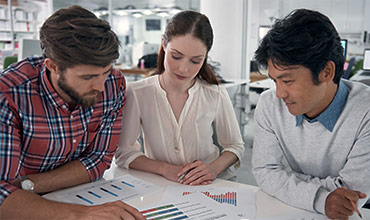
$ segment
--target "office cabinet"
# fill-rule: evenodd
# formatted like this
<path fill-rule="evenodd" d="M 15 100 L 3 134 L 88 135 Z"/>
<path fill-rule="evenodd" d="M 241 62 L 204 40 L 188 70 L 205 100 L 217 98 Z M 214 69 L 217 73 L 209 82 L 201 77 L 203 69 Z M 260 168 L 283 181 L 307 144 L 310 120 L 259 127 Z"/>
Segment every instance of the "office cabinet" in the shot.
<path fill-rule="evenodd" d="M 10 13 L 9 6 L 4 4 L 0 4 L 0 49 L 14 49 L 12 45 L 12 39 L 14 39 L 14 45 L 16 49 L 19 39 L 24 38 L 37 38 L 37 15 L 38 11 L 34 8 L 27 8 L 26 6 L 18 5 L 13 5 Z M 0 3 L 4 3 L 2 0 Z"/>

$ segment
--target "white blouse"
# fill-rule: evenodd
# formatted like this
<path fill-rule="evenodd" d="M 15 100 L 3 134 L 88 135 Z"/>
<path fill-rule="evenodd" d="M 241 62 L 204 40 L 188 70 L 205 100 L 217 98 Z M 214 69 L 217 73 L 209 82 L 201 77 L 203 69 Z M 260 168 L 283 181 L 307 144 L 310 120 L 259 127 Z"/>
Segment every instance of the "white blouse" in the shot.
<path fill-rule="evenodd" d="M 145 79 L 127 84 L 127 102 L 124 108 L 120 139 L 116 153 L 116 163 L 122 167 L 129 168 L 129 164 L 138 157 L 145 154 L 149 158 L 166 162 L 177 165 L 182 165 L 198 160 L 208 164 L 218 158 L 220 154 L 219 148 L 214 144 L 212 139 L 213 131 L 212 124 L 214 123 L 219 144 L 223 147 L 223 151 L 229 151 L 233 153 L 238 157 L 238 161 L 218 177 L 229 178 L 235 175 L 235 168 L 239 168 L 241 158 L 244 151 L 244 145 L 231 101 L 227 92 L 223 86 L 211 85 L 201 80 L 197 79 L 195 84 L 188 91 L 189 95 L 181 113 L 178 123 L 166 96 L 166 92 L 160 87 L 158 74 Z M 140 144 L 137 140 L 142 130 L 144 144 L 142 153 Z"/>

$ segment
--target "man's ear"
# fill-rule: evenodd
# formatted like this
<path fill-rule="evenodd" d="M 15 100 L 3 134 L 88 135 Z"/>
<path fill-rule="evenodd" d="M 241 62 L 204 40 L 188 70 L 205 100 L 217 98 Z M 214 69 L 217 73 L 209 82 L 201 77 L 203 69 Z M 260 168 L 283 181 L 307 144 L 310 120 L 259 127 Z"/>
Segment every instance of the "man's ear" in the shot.
<path fill-rule="evenodd" d="M 335 63 L 332 61 L 328 61 L 326 65 L 320 73 L 319 76 L 319 81 L 322 82 L 329 82 L 333 81 L 333 80 L 335 76 Z"/>
<path fill-rule="evenodd" d="M 59 69 L 57 65 L 52 59 L 48 58 L 46 58 L 44 62 L 46 66 L 46 67 L 52 74 L 57 73 L 59 73 Z"/>

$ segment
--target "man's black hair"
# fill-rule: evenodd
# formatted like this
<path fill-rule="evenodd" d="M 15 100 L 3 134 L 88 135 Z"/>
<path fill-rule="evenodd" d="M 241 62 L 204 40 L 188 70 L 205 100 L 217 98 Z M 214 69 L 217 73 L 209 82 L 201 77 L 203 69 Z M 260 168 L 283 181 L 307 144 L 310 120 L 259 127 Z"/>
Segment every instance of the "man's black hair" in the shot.
<path fill-rule="evenodd" d="M 271 60 L 274 65 L 284 67 L 300 65 L 310 69 L 315 84 L 320 84 L 318 77 L 319 73 L 326 65 L 329 60 L 335 62 L 335 70 L 334 83 L 338 84 L 343 73 L 344 59 L 343 52 L 343 48 L 340 43 L 340 38 L 334 26 L 328 17 L 319 12 L 305 9 L 293 10 L 286 18 L 277 21 L 268 32 L 262 40 L 258 48 L 255 52 L 255 58 L 258 64 L 266 68 L 268 65 L 268 60 Z"/>

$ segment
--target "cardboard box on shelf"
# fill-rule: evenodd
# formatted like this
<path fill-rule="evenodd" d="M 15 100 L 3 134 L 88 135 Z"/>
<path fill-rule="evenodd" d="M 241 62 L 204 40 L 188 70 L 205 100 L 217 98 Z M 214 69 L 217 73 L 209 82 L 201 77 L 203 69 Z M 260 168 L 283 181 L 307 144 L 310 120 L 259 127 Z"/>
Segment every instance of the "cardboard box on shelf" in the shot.
<path fill-rule="evenodd" d="M 0 0 L 0 5 L 8 5 L 8 0 Z M 12 0 L 12 5 L 14 6 L 18 6 L 19 5 L 18 0 Z"/>

